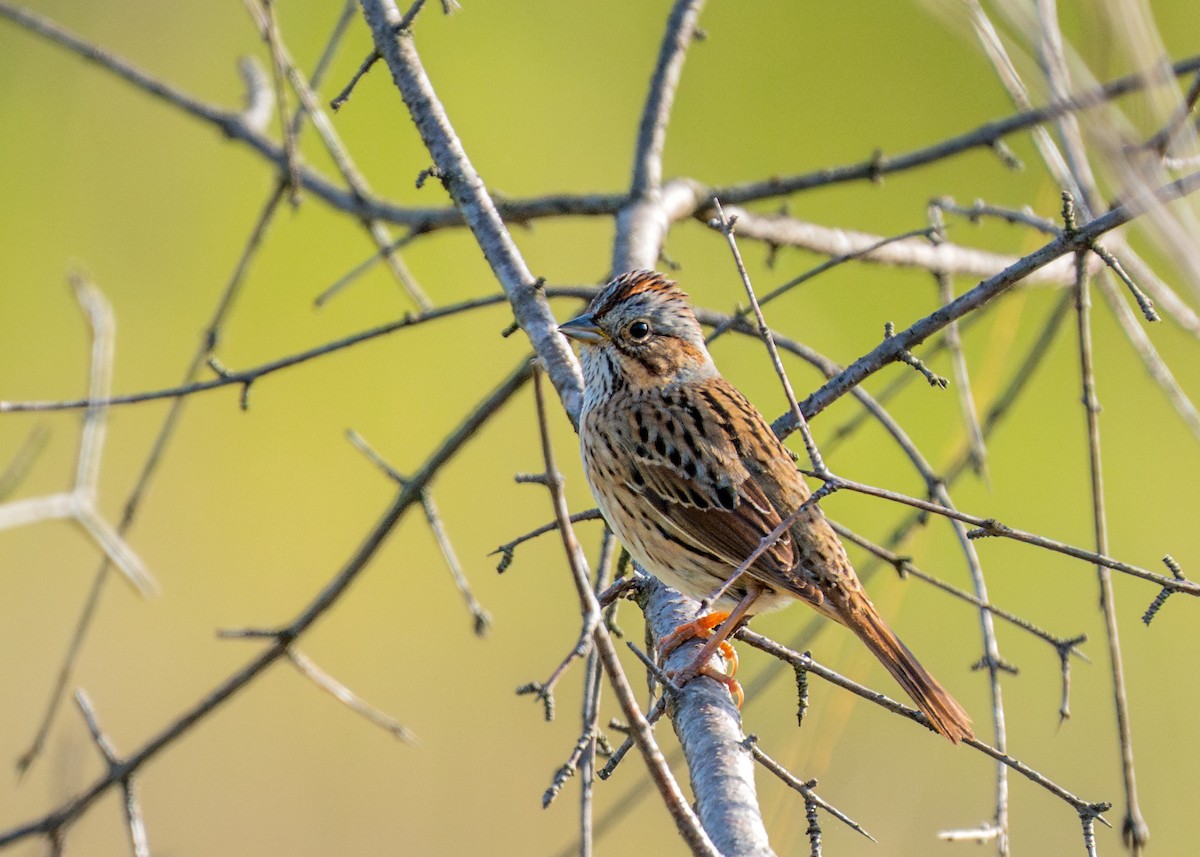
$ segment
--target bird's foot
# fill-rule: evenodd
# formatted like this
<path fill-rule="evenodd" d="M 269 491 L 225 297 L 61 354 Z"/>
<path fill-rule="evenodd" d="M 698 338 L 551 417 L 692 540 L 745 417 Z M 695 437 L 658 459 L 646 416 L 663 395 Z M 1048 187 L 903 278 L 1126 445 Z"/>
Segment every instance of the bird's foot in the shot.
<path fill-rule="evenodd" d="M 709 643 L 694 662 L 688 668 L 673 672 L 672 677 L 684 684 L 696 675 L 705 675 L 726 685 L 740 710 L 745 698 L 740 685 L 733 677 L 739 666 L 738 656 L 732 644 L 726 639 L 712 640 L 715 629 L 728 619 L 730 613 L 723 611 L 715 611 L 678 626 L 670 633 L 661 638 L 658 645 L 660 662 L 664 662 L 669 655 L 682 644 L 693 639 L 708 639 Z M 723 672 L 712 667 L 708 662 L 715 650 L 727 664 L 727 671 Z"/>

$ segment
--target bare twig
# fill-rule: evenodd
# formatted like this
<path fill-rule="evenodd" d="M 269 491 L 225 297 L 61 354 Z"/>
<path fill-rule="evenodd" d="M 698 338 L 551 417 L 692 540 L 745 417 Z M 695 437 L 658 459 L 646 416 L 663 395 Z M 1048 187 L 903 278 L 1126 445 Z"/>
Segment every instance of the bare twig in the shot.
<path fill-rule="evenodd" d="M 1143 144 L 1143 147 L 1154 151 L 1162 158 L 1167 156 L 1176 137 L 1186 124 L 1200 97 L 1200 74 L 1196 74 L 1183 98 L 1177 106 L 1173 114 L 1163 126 Z"/>
<path fill-rule="evenodd" d="M 734 236 L 735 220 L 726 217 L 719 200 L 714 198 L 713 203 L 718 215 L 711 225 L 723 234 L 730 249 L 736 266 L 759 326 L 759 332 L 770 356 L 774 369 L 781 382 L 797 428 L 801 435 L 814 470 L 819 473 L 828 473 L 785 371 L 773 338 L 759 304 Z"/>
<path fill-rule="evenodd" d="M 501 558 L 497 566 L 497 572 L 502 573 L 508 569 L 512 562 L 515 548 L 528 541 L 558 529 L 559 525 L 557 521 L 553 521 L 518 537 L 496 548 L 490 555 L 500 554 Z M 602 517 L 597 507 L 580 512 L 574 513 L 568 518 L 572 524 L 590 520 L 601 520 Z"/>
<path fill-rule="evenodd" d="M 421 491 L 420 501 L 427 521 L 457 588 L 465 603 L 472 618 L 474 630 L 477 636 L 485 636 L 491 624 L 491 616 L 477 600 L 443 524 L 430 490 L 426 488 Z M 394 468 L 355 431 L 349 430 L 347 435 L 351 443 L 388 477 L 402 487 L 409 481 Z"/>
<path fill-rule="evenodd" d="M 1149 829 L 1141 815 L 1138 803 L 1129 712 L 1110 569 L 1102 565 L 1097 565 L 1101 609 L 1105 618 L 1115 710 L 1117 719 L 1126 807 L 1122 830 L 1125 843 L 1135 855 L 1140 854 L 1149 836 Z M 1090 295 L 1086 273 L 1080 264 L 1076 291 L 1080 361 L 1089 455 L 1093 525 L 1097 552 L 1106 553 L 1108 549 L 1107 521 L 1100 449 L 1099 406 L 1095 386 L 1091 338 Z"/>
<path fill-rule="evenodd" d="M 85 691 L 78 689 L 75 694 L 75 700 L 94 743 L 101 753 L 106 763 L 110 774 L 118 777 L 123 792 L 123 808 L 126 820 L 126 825 L 134 857 L 150 857 L 150 852 L 144 819 L 138 799 L 136 784 L 131 771 L 125 772 L 126 765 L 119 757 L 109 738 L 101 730 L 93 707 Z"/>
<path fill-rule="evenodd" d="M 69 492 L 0 503 L 0 531 L 44 520 L 67 519 L 76 524 L 120 571 L 133 588 L 145 597 L 157 593 L 157 584 L 139 557 L 111 524 L 102 517 L 96 505 L 100 466 L 105 440 L 107 408 L 104 404 L 111 382 L 115 327 L 111 307 L 98 288 L 81 274 L 72 274 L 70 283 L 80 308 L 88 323 L 92 340 L 88 398 L 91 403 L 85 415 L 73 485 Z"/>
<path fill-rule="evenodd" d="M 956 389 L 964 425 L 966 429 L 972 465 L 977 474 L 987 480 L 987 448 L 984 440 L 970 383 L 970 376 L 957 322 L 953 322 L 946 327 L 945 338 L 951 357 Z M 946 272 L 936 272 L 935 277 L 938 286 L 940 303 L 944 305 L 952 301 L 954 296 L 952 279 Z"/>
<path fill-rule="evenodd" d="M 619 703 L 630 725 L 631 734 L 646 762 L 651 775 L 681 835 L 694 855 L 716 855 L 720 853 L 682 794 L 654 739 L 648 723 L 638 708 L 621 666 L 607 628 L 602 621 L 599 604 L 589 584 L 585 557 L 574 535 L 562 489 L 562 481 L 556 467 L 546 419 L 545 404 L 535 375 L 535 393 L 547 484 L 551 496 L 560 533 L 584 616 L 583 625 L 593 640 Z"/>
<path fill-rule="evenodd" d="M 415 735 L 406 727 L 393 718 L 366 702 L 342 683 L 316 665 L 309 657 L 292 646 L 286 651 L 286 657 L 299 673 L 353 711 L 386 731 L 404 743 L 412 745 L 420 744 Z"/>
<path fill-rule="evenodd" d="M 807 803 L 810 802 L 824 810 L 834 817 L 873 842 L 878 841 L 860 825 L 846 814 L 827 802 L 815 792 L 816 780 L 802 781 L 759 747 L 756 736 L 751 735 L 742 744 L 760 764 L 787 785 L 801 794 Z"/>
<path fill-rule="evenodd" d="M 32 430 L 21 445 L 0 474 L 0 503 L 19 486 L 29 471 L 37 457 L 45 447 L 49 437 L 49 430 L 43 425 L 39 425 Z"/>
<path fill-rule="evenodd" d="M 300 203 L 299 157 L 296 147 L 296 139 L 289 116 L 288 101 L 284 82 L 286 60 L 284 56 L 274 12 L 273 0 L 243 0 L 248 10 L 260 13 L 260 33 L 266 44 L 271 56 L 276 109 L 278 113 L 284 145 L 288 191 L 291 205 L 296 208 Z"/>

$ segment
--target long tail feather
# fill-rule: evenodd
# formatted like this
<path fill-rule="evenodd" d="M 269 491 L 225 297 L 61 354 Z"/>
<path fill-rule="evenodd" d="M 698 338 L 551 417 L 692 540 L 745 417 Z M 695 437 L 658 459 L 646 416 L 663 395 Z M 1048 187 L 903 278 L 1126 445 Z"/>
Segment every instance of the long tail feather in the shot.
<path fill-rule="evenodd" d="M 856 611 L 846 624 L 861 638 L 926 716 L 934 730 L 956 744 L 965 739 L 974 737 L 969 716 L 958 702 L 930 675 L 872 607 L 865 610 Z"/>

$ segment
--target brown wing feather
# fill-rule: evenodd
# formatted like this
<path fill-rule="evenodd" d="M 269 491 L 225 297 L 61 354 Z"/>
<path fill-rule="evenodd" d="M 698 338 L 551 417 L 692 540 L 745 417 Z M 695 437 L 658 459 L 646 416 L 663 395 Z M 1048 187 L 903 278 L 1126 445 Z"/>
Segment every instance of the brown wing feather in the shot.
<path fill-rule="evenodd" d="M 630 480 L 628 487 L 646 498 L 661 520 L 678 535 L 728 563 L 730 572 L 742 563 L 781 521 L 780 515 L 743 464 L 728 433 L 720 429 L 720 419 L 707 403 L 697 403 L 687 410 L 686 418 L 676 418 L 655 400 L 643 400 L 626 410 L 624 431 L 615 432 L 615 440 L 622 448 L 621 452 L 633 458 L 639 479 Z M 762 553 L 749 570 L 765 582 L 779 581 L 798 561 L 790 533 L 786 533 Z"/>
<path fill-rule="evenodd" d="M 645 462 L 644 466 L 648 483 L 638 489 L 666 523 L 680 535 L 728 563 L 730 572 L 744 561 L 782 520 L 754 481 L 746 478 L 736 489 L 723 490 L 722 496 L 732 499 L 733 507 L 716 506 L 704 496 L 709 492 L 698 489 L 693 480 L 685 480 L 667 468 Z M 766 549 L 749 569 L 761 575 L 772 575 L 795 564 L 795 556 L 790 533 L 784 532 L 780 538 Z"/>

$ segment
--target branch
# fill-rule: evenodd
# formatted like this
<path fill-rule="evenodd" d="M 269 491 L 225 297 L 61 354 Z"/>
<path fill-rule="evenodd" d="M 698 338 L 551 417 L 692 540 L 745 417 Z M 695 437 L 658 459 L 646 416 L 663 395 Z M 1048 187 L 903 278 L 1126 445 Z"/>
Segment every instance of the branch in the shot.
<path fill-rule="evenodd" d="M 910 238 L 888 242 L 881 236 L 855 230 L 835 228 L 807 222 L 782 214 L 758 214 L 737 206 L 724 205 L 727 218 L 736 219 L 738 237 L 761 240 L 775 246 L 793 246 L 833 257 L 853 257 L 867 262 L 967 276 L 991 276 L 1017 262 L 1018 258 L 966 247 L 949 242 L 934 243 L 923 238 Z M 1069 260 L 1053 262 L 1031 273 L 1026 279 L 1028 283 L 1066 285 L 1073 283 L 1073 267 Z M 708 209 L 697 215 L 706 220 L 715 214 L 715 209 Z"/>
<path fill-rule="evenodd" d="M 722 854 L 771 855 L 755 789 L 753 755 L 744 747 L 740 715 L 725 686 L 706 676 L 698 676 L 685 684 L 677 695 L 670 699 L 671 720 L 687 761 L 698 814 Z M 682 622 L 695 616 L 695 601 L 651 578 L 641 599 L 649 633 L 655 640 L 668 635 Z M 676 649 L 662 666 L 668 672 L 681 670 L 693 664 L 703 644 L 703 640 L 695 640 Z"/>
<path fill-rule="evenodd" d="M 0 531 L 50 519 L 68 519 L 78 526 L 122 573 L 129 584 L 143 597 L 158 593 L 156 581 L 142 561 L 118 532 L 101 514 L 96 505 L 101 459 L 104 447 L 107 424 L 107 408 L 103 403 L 110 389 L 115 335 L 115 324 L 111 307 L 98 288 L 79 273 L 69 278 L 77 302 L 88 323 L 91 339 L 88 406 L 79 443 L 76 470 L 71 490 L 66 492 L 0 503 Z"/>
<path fill-rule="evenodd" d="M 984 124 L 973 130 L 920 150 L 892 157 L 878 154 L 865 161 L 853 165 L 823 169 L 790 177 L 776 178 L 716 188 L 712 191 L 727 204 L 738 204 L 850 181 L 877 181 L 882 176 L 930 164 L 976 148 L 993 148 L 1008 135 L 1044 124 L 1066 114 L 1079 111 L 1145 88 L 1150 83 L 1146 74 L 1132 74 L 1039 108 L 1025 110 L 1009 117 Z M 1200 55 L 1173 64 L 1170 69 L 1175 76 L 1187 75 L 1200 70 Z"/>
<path fill-rule="evenodd" d="M 676 0 L 669 17 L 639 126 L 630 191 L 630 198 L 638 199 L 657 194 L 662 184 L 662 157 L 670 115 L 687 51 L 695 35 L 704 0 Z"/>

